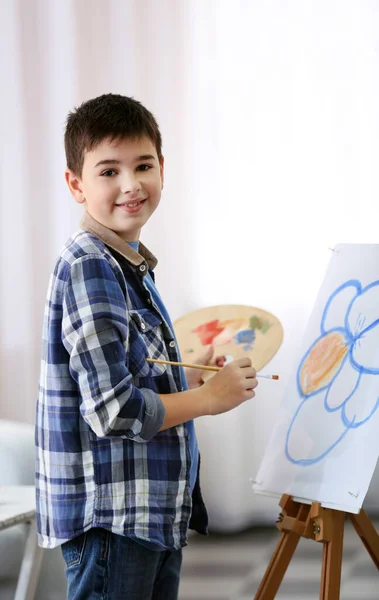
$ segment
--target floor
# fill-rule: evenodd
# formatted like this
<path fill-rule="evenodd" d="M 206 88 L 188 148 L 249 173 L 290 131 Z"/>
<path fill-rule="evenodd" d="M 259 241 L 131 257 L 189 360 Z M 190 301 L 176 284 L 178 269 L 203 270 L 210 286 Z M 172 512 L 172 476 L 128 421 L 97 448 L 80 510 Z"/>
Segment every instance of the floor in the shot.
<path fill-rule="evenodd" d="M 249 530 L 240 534 L 232 535 L 211 534 L 207 538 L 196 534 L 190 535 L 189 542 L 183 553 L 183 564 L 179 600 L 252 600 L 263 576 L 280 535 L 276 528 L 261 527 Z M 348 520 L 346 520 L 344 542 L 341 590 L 340 600 L 379 600 L 379 574 L 360 539 Z M 281 600 L 319 600 L 319 595 L 322 555 L 322 544 L 309 540 L 301 539 L 278 592 L 276 599 Z M 379 520 L 373 522 L 379 531 Z"/>

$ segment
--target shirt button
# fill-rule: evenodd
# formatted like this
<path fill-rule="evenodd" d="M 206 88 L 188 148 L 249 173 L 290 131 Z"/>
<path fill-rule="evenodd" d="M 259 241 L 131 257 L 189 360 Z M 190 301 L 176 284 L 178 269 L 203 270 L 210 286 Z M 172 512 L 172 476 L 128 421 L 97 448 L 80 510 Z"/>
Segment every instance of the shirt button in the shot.
<path fill-rule="evenodd" d="M 150 304 L 151 304 L 151 299 L 149 298 L 147 298 L 147 303 Z"/>
<path fill-rule="evenodd" d="M 140 265 L 139 269 L 142 273 L 143 272 L 146 270 L 146 267 L 143 263 L 142 265 Z"/>
<path fill-rule="evenodd" d="M 169 345 L 171 348 L 175 348 L 176 346 L 176 344 L 174 340 L 171 340 L 169 343 Z"/>
<path fill-rule="evenodd" d="M 145 330 L 146 326 L 144 322 L 142 320 L 141 325 L 141 329 L 144 330 Z"/>

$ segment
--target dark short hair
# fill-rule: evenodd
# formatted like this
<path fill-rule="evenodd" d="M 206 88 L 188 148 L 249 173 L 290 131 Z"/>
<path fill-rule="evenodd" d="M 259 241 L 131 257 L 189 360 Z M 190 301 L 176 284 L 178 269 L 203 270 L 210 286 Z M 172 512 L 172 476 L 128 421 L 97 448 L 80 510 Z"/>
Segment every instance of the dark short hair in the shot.
<path fill-rule="evenodd" d="M 159 160 L 162 160 L 162 139 L 156 119 L 141 103 L 133 98 L 115 94 L 105 94 L 85 102 L 68 114 L 64 138 L 67 167 L 81 177 L 85 152 L 94 149 L 99 143 L 108 138 L 113 140 L 122 139 L 139 139 L 146 136 L 151 140 L 156 149 Z"/>

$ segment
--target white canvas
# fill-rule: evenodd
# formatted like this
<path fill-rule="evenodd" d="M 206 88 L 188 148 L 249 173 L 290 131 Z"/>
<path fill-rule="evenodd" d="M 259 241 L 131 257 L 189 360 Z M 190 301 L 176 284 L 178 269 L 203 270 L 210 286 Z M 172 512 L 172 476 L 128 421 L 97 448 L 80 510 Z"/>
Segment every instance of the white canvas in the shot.
<path fill-rule="evenodd" d="M 367 244 L 340 244 L 335 249 L 304 335 L 300 353 L 296 360 L 286 388 L 278 417 L 253 486 L 255 493 L 281 494 L 286 493 L 304 501 L 319 501 L 325 506 L 355 513 L 359 512 L 366 494 L 379 453 L 379 245 Z"/>

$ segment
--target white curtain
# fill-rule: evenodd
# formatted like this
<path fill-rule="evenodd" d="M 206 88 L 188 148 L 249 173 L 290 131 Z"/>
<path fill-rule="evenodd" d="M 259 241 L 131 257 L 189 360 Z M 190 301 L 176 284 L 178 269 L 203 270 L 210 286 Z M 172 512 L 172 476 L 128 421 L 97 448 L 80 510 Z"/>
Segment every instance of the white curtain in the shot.
<path fill-rule="evenodd" d="M 278 408 L 293 354 L 299 343 L 328 261 L 330 250 L 337 242 L 378 242 L 379 190 L 377 167 L 379 160 L 379 2 L 373 0 L 1 0 L 0 291 L 0 417 L 33 422 L 38 378 L 42 316 L 48 278 L 57 252 L 77 226 L 81 212 L 66 191 L 62 173 L 65 167 L 62 138 L 66 112 L 83 101 L 107 91 L 135 96 L 154 112 L 162 129 L 166 162 L 166 182 L 161 206 L 147 226 L 142 239 L 161 260 L 157 272 L 158 285 L 173 318 L 206 305 L 230 303 L 250 304 L 271 311 L 284 323 L 285 341 L 269 368 L 281 375 L 280 383 L 262 382 L 256 400 L 225 416 L 200 419 L 197 426 L 203 457 L 203 486 L 215 528 L 233 528 L 274 516 L 277 503 L 253 496 L 248 478 L 256 473 Z"/>

